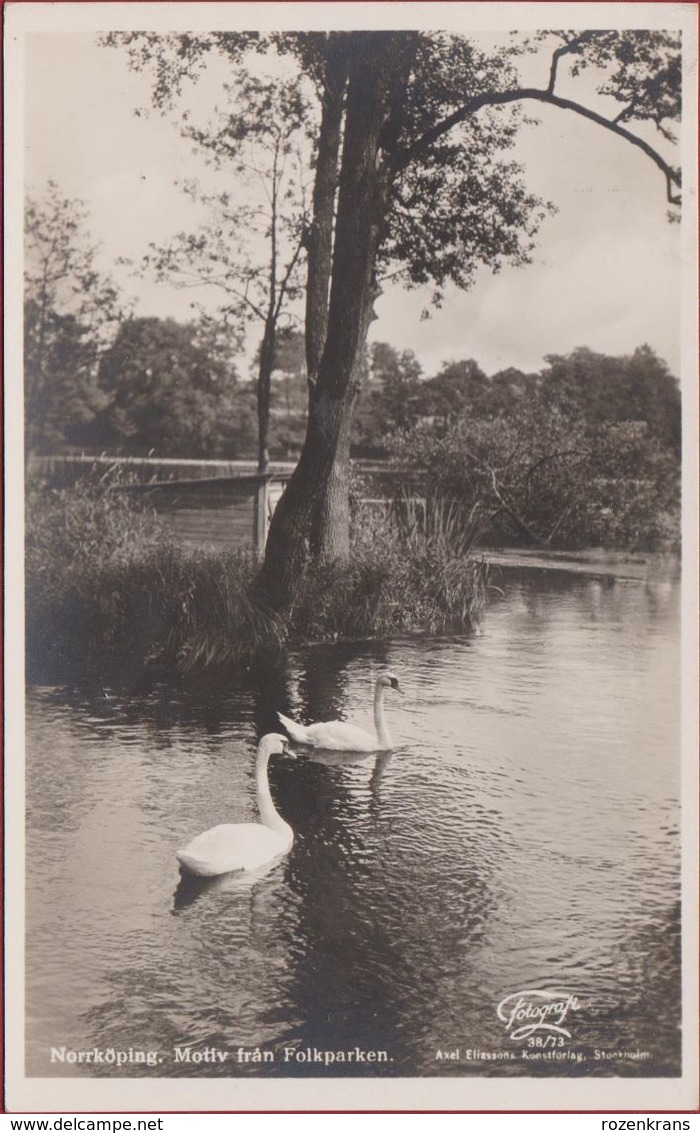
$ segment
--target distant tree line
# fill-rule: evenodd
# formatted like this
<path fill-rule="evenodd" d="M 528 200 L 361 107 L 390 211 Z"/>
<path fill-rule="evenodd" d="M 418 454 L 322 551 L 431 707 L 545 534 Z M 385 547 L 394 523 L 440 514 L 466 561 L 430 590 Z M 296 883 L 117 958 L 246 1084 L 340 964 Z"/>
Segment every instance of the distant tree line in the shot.
<path fill-rule="evenodd" d="M 512 367 L 488 377 L 474 359 L 445 362 L 435 377 L 425 377 L 416 356 L 410 351 L 399 352 L 383 342 L 371 347 L 368 378 L 362 398 L 355 434 L 356 443 L 383 455 L 395 448 L 394 435 L 420 429 L 422 433 L 442 438 L 455 424 L 468 420 L 520 416 L 527 410 L 542 418 L 556 414 L 592 428 L 631 422 L 644 425 L 645 434 L 679 454 L 681 437 L 681 405 L 679 383 L 649 346 L 640 346 L 630 356 L 612 357 L 581 347 L 566 355 L 547 355 L 544 369 L 527 373 Z"/>

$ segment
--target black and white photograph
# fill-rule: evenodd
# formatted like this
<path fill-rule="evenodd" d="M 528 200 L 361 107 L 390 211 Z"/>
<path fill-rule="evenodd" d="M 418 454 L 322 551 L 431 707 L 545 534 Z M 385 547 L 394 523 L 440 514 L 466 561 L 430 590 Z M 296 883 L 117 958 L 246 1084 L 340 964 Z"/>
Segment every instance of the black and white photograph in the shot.
<path fill-rule="evenodd" d="M 89 3 L 12 3 L 5 7 L 6 403 L 6 1103 L 10 1111 L 691 1110 L 698 1106 L 697 777 L 697 8 L 695 4 Z"/>

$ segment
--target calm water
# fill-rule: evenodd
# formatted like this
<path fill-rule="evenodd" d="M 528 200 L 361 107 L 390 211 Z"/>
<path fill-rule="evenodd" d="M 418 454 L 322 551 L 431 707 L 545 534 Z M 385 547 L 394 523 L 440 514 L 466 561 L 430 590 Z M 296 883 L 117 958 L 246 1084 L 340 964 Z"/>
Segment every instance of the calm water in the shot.
<path fill-rule="evenodd" d="M 676 1075 L 680 1072 L 679 877 L 678 595 L 674 584 L 578 577 L 558 572 L 508 571 L 475 636 L 310 649 L 254 672 L 192 685 L 161 684 L 144 692 L 88 698 L 45 687 L 31 693 L 28 720 L 28 1074 L 111 1075 Z M 396 747 L 391 756 L 322 756 L 272 763 L 270 784 L 280 810 L 297 832 L 292 852 L 261 878 L 181 886 L 173 851 L 195 834 L 222 821 L 249 821 L 254 815 L 253 752 L 259 734 L 276 729 L 276 708 L 306 720 L 343 716 L 368 720 L 373 679 L 386 664 L 398 673 L 407 695 L 386 697 Z M 559 1032 L 540 1031 L 516 1042 L 496 1010 L 505 998 L 533 989 L 576 996 Z M 157 1064 L 79 1066 L 50 1061 L 50 1049 L 157 1052 Z M 297 1059 L 308 1050 L 333 1051 L 386 1051 L 387 1062 L 325 1065 Z M 176 1046 L 230 1053 L 224 1062 L 175 1061 Z M 275 1062 L 238 1062 L 238 1048 L 271 1053 Z M 522 1053 L 551 1055 L 533 1063 Z"/>

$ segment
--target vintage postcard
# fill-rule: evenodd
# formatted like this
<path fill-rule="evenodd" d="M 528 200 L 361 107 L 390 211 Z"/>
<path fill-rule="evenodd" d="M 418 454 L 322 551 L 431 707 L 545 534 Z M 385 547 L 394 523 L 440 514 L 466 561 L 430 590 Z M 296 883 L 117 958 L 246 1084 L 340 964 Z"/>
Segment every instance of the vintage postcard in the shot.
<path fill-rule="evenodd" d="M 6 3 L 5 7 L 6 403 L 6 1100 L 10 1112 L 359 1110 L 692 1111 L 698 1107 L 697 774 L 697 5 L 682 3 L 204 3 Z"/>

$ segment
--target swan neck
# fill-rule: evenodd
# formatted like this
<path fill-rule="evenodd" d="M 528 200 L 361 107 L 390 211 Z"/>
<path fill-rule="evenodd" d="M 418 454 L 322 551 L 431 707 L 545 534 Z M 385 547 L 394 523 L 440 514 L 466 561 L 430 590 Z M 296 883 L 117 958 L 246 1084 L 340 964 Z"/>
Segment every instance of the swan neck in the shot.
<path fill-rule="evenodd" d="M 277 811 L 272 798 L 269 785 L 268 773 L 269 753 L 259 753 L 256 762 L 256 793 L 258 809 L 262 823 L 270 828 L 279 830 L 286 829 L 287 825 Z"/>
<path fill-rule="evenodd" d="M 385 688 L 383 685 L 377 684 L 374 697 L 374 723 L 378 739 L 382 747 L 387 748 L 391 747 L 391 738 L 386 723 L 384 713 L 384 696 Z"/>

